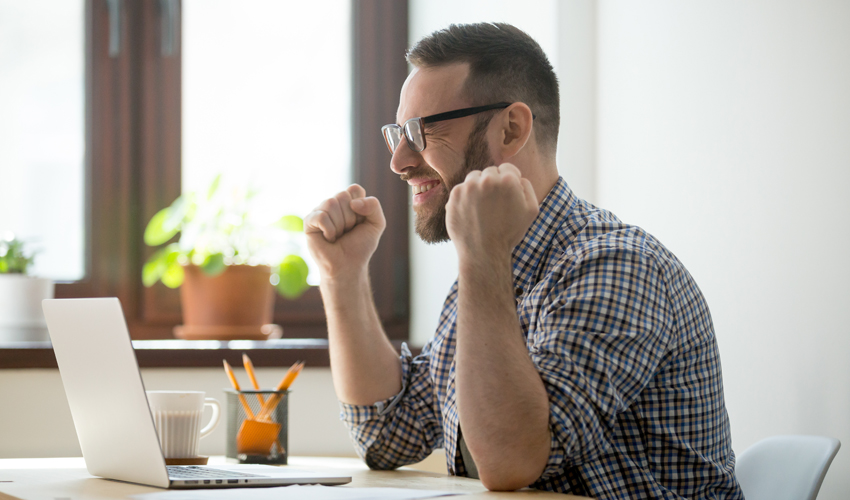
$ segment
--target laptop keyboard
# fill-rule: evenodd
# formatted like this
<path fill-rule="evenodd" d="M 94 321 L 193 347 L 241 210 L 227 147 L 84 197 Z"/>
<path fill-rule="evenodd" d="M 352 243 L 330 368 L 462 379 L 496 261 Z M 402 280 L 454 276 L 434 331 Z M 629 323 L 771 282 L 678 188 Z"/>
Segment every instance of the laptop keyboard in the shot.
<path fill-rule="evenodd" d="M 212 468 L 199 466 L 167 466 L 169 478 L 174 479 L 216 479 L 237 478 L 266 477 L 266 476 L 237 472 L 220 470 Z"/>

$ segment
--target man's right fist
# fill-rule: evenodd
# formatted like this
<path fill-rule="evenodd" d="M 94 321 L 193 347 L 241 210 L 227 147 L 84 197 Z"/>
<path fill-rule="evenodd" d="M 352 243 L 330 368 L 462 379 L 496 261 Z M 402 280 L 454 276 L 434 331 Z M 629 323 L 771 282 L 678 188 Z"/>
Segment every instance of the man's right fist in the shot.
<path fill-rule="evenodd" d="M 371 257 L 386 226 L 385 218 L 379 201 L 374 197 L 367 197 L 364 189 L 355 183 L 335 196 L 324 201 L 304 218 L 308 247 L 313 257 L 319 266 L 322 278 L 336 278 L 365 271 Z"/>

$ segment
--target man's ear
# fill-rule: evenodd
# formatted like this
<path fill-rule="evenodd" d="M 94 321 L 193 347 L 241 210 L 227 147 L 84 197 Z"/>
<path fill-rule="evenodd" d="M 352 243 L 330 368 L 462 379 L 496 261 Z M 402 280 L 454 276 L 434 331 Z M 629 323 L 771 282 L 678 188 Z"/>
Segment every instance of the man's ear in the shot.
<path fill-rule="evenodd" d="M 512 104 L 501 112 L 497 117 L 496 128 L 497 140 L 494 145 L 503 161 L 513 157 L 523 149 L 530 138 L 533 126 L 533 115 L 529 107 L 525 103 L 517 102 Z"/>

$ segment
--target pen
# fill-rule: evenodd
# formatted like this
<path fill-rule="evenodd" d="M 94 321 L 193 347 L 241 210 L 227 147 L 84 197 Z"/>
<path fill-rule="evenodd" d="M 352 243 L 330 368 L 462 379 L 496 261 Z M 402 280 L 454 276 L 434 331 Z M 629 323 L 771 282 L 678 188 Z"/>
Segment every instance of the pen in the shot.
<path fill-rule="evenodd" d="M 254 389 L 256 390 L 260 390 L 260 387 L 255 376 L 253 364 L 247 354 L 243 352 L 243 365 L 246 371 Z M 257 394 L 257 398 L 261 408 L 265 403 L 264 397 L 261 394 Z"/>
<path fill-rule="evenodd" d="M 223 360 L 224 368 L 229 379 L 232 385 L 237 392 L 241 403 L 242 404 L 248 419 L 254 419 L 254 415 L 248 403 L 243 394 L 239 393 L 240 389 L 239 385 L 231 368 L 227 361 Z"/>

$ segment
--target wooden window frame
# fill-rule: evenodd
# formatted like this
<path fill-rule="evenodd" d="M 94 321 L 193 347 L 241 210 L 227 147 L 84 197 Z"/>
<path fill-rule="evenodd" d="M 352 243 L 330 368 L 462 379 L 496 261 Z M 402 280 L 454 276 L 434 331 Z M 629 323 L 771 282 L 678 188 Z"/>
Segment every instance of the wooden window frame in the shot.
<path fill-rule="evenodd" d="M 116 296 L 120 298 L 133 340 L 168 339 L 180 319 L 179 291 L 167 289 L 161 283 L 146 289 L 141 282 L 141 266 L 152 251 L 142 241 L 144 226 L 156 211 L 170 204 L 181 192 L 181 56 L 178 31 L 176 52 L 168 57 L 161 55 L 161 11 L 166 1 L 116 0 L 120 8 L 120 49 L 117 56 L 109 56 L 110 24 L 109 0 L 87 0 L 85 4 L 86 42 L 86 135 L 86 276 L 82 281 L 56 284 L 56 298 Z M 381 200 L 388 226 L 370 265 L 375 302 L 389 338 L 397 344 L 409 336 L 408 190 L 388 167 L 389 155 L 378 130 L 395 116 L 399 93 L 408 70 L 404 57 L 408 30 L 408 2 L 393 0 L 352 0 L 353 179 Z M 284 326 L 285 339 L 321 339 L 327 336 L 324 312 L 318 288 L 309 289 L 299 300 L 275 299 L 275 322 Z M 0 349 L 0 368 L 56 366 L 47 346 L 22 346 L 16 349 Z M 210 355 L 196 356 L 188 345 L 175 355 L 170 347 L 140 356 L 141 366 L 208 366 Z M 276 363 L 266 347 L 281 349 L 319 349 L 313 361 L 326 365 L 326 345 L 294 341 L 255 347 L 260 366 Z"/>

